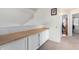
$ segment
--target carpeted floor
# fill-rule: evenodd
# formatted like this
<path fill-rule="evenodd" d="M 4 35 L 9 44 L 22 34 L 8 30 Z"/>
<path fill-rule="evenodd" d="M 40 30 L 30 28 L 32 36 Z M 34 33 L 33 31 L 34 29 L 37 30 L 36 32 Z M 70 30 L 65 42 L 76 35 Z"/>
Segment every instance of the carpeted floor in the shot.
<path fill-rule="evenodd" d="M 41 46 L 38 50 L 79 50 L 79 34 L 76 34 L 71 37 L 62 37 L 61 42 L 59 43 L 54 42 L 50 40 L 48 40 L 45 44 Z"/>

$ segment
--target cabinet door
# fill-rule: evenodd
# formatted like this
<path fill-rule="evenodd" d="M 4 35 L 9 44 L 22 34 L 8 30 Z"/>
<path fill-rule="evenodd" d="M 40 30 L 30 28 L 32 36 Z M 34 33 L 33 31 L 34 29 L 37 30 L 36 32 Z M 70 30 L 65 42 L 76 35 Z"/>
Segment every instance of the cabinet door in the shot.
<path fill-rule="evenodd" d="M 28 48 L 29 50 L 33 50 L 38 49 L 40 45 L 39 46 L 40 43 L 38 38 L 38 34 L 33 35 L 29 36 L 28 40 L 27 38 L 28 42 Z"/>
<path fill-rule="evenodd" d="M 40 46 L 46 42 L 49 38 L 49 30 L 46 30 L 40 33 Z"/>
<path fill-rule="evenodd" d="M 25 42 L 25 38 L 21 39 L 20 39 L 6 44 L 1 46 L 0 49 L 3 50 L 25 50 L 26 49 L 25 46 L 26 48 Z"/>

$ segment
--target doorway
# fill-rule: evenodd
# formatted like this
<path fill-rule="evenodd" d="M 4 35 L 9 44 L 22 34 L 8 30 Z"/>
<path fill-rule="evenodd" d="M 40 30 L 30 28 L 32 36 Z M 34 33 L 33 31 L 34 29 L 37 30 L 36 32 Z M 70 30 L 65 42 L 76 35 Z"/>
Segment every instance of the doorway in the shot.
<path fill-rule="evenodd" d="M 68 19 L 67 15 L 63 15 L 62 18 L 62 36 L 67 36 L 68 34 Z"/>
<path fill-rule="evenodd" d="M 72 17 L 72 34 L 74 35 L 75 34 L 79 34 L 79 13 L 75 14 L 73 14 Z"/>

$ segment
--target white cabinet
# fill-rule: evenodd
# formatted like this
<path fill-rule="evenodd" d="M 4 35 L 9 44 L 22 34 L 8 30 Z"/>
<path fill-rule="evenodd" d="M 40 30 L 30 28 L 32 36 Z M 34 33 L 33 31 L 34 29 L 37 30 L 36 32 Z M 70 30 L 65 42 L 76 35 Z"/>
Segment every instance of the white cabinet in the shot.
<path fill-rule="evenodd" d="M 46 31 L 40 32 L 40 46 L 46 42 L 49 38 L 49 30 L 44 30 Z"/>
<path fill-rule="evenodd" d="M 11 42 L 1 46 L 0 49 L 3 50 L 23 50 L 28 49 L 25 47 L 28 47 L 24 44 L 26 44 L 26 38 L 24 38 L 14 41 Z"/>
<path fill-rule="evenodd" d="M 0 46 L 0 50 L 36 50 L 37 49 L 49 39 L 49 30 L 44 30 L 46 31 L 43 31 L 39 33 L 31 35 L 28 37 L 23 38 L 15 41 L 10 42 Z"/>
<path fill-rule="evenodd" d="M 40 44 L 38 37 L 38 34 L 34 34 L 34 35 L 29 36 L 28 40 L 27 38 L 28 42 L 28 49 L 31 50 L 35 50 L 39 48 Z"/>

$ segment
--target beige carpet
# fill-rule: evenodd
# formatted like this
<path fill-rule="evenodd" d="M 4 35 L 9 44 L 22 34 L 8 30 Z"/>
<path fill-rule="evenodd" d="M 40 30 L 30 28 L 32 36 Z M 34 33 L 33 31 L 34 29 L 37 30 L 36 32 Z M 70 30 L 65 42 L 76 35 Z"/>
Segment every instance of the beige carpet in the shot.
<path fill-rule="evenodd" d="M 79 34 L 76 34 L 71 37 L 62 37 L 62 39 L 60 43 L 58 43 L 48 40 L 45 44 L 41 46 L 38 50 L 79 50 Z"/>

